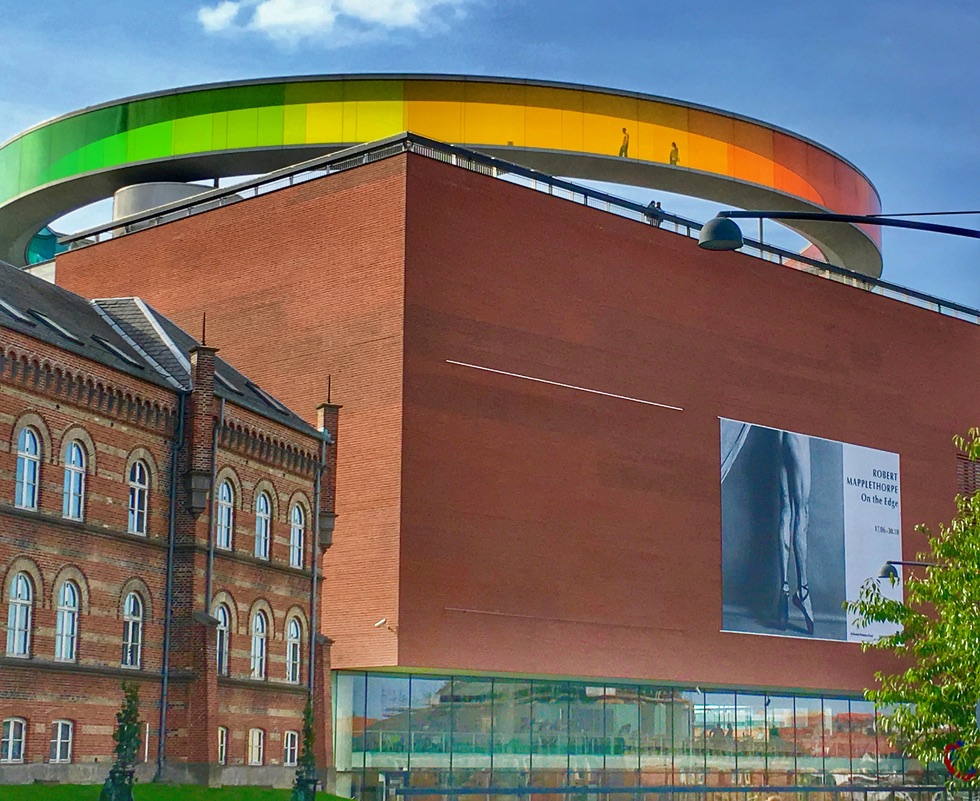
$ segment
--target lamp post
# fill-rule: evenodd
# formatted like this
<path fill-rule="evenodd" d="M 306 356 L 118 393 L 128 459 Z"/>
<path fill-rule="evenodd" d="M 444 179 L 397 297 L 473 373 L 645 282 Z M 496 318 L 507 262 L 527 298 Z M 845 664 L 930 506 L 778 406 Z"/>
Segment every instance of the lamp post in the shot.
<path fill-rule="evenodd" d="M 813 212 L 722 210 L 702 227 L 698 241 L 699 247 L 709 250 L 737 250 L 743 246 L 744 242 L 741 230 L 734 219 L 747 219 L 800 220 L 875 225 L 928 231 L 980 239 L 980 230 L 971 229 L 933 223 L 900 219 L 874 215 L 853 215 Z"/>
<path fill-rule="evenodd" d="M 936 563 L 920 561 L 887 560 L 879 572 L 878 578 L 885 579 L 898 579 L 897 565 L 910 566 L 937 567 Z"/>

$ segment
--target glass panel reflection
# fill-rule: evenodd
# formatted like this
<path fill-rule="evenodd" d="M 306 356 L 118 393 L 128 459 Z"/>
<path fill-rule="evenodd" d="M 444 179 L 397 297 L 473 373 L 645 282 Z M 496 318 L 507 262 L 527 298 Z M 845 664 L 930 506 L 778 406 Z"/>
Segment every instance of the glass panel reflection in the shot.
<path fill-rule="evenodd" d="M 642 687 L 638 687 L 638 716 L 639 736 L 638 740 L 640 783 L 645 786 L 670 784 L 673 767 L 672 733 L 673 729 L 673 693 L 668 689 Z"/>
<path fill-rule="evenodd" d="M 451 733 L 452 729 L 451 710 L 452 680 L 447 678 L 412 676 L 410 688 L 410 731 L 408 761 L 407 765 L 411 771 L 411 785 L 421 787 L 443 787 L 450 786 Z"/>
<path fill-rule="evenodd" d="M 863 700 L 692 690 L 644 685 L 608 685 L 583 681 L 434 676 L 376 673 L 337 673 L 334 688 L 334 729 L 338 792 L 365 801 L 516 801 L 529 790 L 537 801 L 703 801 L 744 801 L 757 792 L 789 801 L 854 801 L 845 786 L 897 785 L 942 780 L 908 759 L 881 732 L 881 714 Z M 424 795 L 401 796 L 401 788 L 424 791 Z M 668 792 L 635 791 L 637 787 L 662 788 Z"/>
<path fill-rule="evenodd" d="M 452 682 L 452 786 L 465 788 L 488 787 L 490 783 L 492 762 L 492 745 L 491 741 L 492 721 L 493 683 L 489 678 L 457 678 Z"/>
<path fill-rule="evenodd" d="M 767 783 L 774 785 L 791 785 L 795 783 L 796 768 L 795 725 L 794 702 L 793 697 L 775 696 L 768 696 L 766 700 L 766 721 L 768 730 L 767 753 Z"/>
<path fill-rule="evenodd" d="M 495 679 L 493 683 L 492 744 L 493 749 L 492 778 L 493 785 L 503 787 L 527 786 L 531 762 L 530 750 L 532 682 Z"/>
<path fill-rule="evenodd" d="M 700 785 L 706 782 L 705 757 L 705 734 L 704 695 L 697 691 L 675 691 L 673 707 L 674 783 L 680 785 Z"/>
<path fill-rule="evenodd" d="M 715 786 L 725 786 L 737 783 L 736 772 L 736 739 L 737 709 L 734 693 L 723 693 L 711 692 L 704 695 L 705 737 L 706 779 L 708 784 Z"/>

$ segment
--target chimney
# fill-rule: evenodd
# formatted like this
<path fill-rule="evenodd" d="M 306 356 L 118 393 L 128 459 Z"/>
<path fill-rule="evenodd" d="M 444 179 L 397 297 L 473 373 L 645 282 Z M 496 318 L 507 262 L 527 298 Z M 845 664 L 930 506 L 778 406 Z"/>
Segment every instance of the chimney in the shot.
<path fill-rule="evenodd" d="M 325 403 L 317 406 L 317 427 L 326 443 L 324 463 L 320 475 L 319 496 L 320 500 L 318 513 L 319 519 L 319 548 L 321 553 L 331 546 L 336 517 L 335 508 L 337 441 L 340 405 Z"/>
<path fill-rule="evenodd" d="M 215 400 L 214 391 L 215 356 L 218 349 L 200 344 L 190 351 L 190 368 L 191 390 L 188 407 L 188 468 L 185 474 L 188 510 L 194 515 L 198 515 L 207 507 L 212 473 L 212 454 Z"/>

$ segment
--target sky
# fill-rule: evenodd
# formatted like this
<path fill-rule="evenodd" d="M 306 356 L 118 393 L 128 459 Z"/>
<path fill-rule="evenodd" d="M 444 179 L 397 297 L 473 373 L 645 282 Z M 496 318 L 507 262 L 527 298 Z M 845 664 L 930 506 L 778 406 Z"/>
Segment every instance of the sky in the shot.
<path fill-rule="evenodd" d="M 746 115 L 797 132 L 837 152 L 859 167 L 879 189 L 884 213 L 980 210 L 980 105 L 976 97 L 980 65 L 980 4 L 974 0 L 866 0 L 806 2 L 770 1 L 670 3 L 659 0 L 237 0 L 51 0 L 33 5 L 20 0 L 0 0 L 0 142 L 45 119 L 87 106 L 145 92 L 211 82 L 273 76 L 377 72 L 474 74 L 582 83 L 675 98 Z M 980 240 L 884 229 L 884 279 L 969 306 L 980 307 Z M 679 214 L 707 220 L 713 210 L 672 197 L 664 206 Z M 980 214 L 921 219 L 980 229 Z M 639 200 L 653 193 L 614 187 L 611 192 Z M 75 215 L 74 227 L 100 222 Z"/>

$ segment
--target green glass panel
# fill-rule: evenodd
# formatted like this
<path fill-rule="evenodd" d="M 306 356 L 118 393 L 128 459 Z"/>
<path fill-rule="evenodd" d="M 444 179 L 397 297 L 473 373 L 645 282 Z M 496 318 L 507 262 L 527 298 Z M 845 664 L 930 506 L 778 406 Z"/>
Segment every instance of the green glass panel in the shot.
<path fill-rule="evenodd" d="M 103 139 L 105 167 L 114 166 L 125 163 L 127 157 L 128 145 L 128 133 L 117 133 Z"/>
<path fill-rule="evenodd" d="M 175 155 L 208 151 L 213 149 L 213 130 L 214 116 L 210 114 L 183 117 L 174 121 L 173 126 L 173 138 L 172 151 Z"/>
<path fill-rule="evenodd" d="M 334 755 L 335 765 L 338 771 L 348 771 L 363 768 L 364 752 L 365 692 L 365 674 L 341 673 L 336 676 L 333 695 L 334 747 Z"/>
<path fill-rule="evenodd" d="M 19 193 L 22 183 L 21 172 L 24 155 L 24 145 L 22 139 L 9 144 L 4 148 L 0 150 L 0 204 Z"/>
<path fill-rule="evenodd" d="M 212 124 L 212 144 L 215 150 L 222 150 L 228 147 L 228 126 L 229 124 L 227 112 L 218 112 L 213 115 Z"/>
<path fill-rule="evenodd" d="M 164 157 L 171 155 L 173 122 L 162 122 L 145 126 L 132 131 L 128 134 L 127 151 L 127 159 L 131 161 L 140 161 Z"/>
<path fill-rule="evenodd" d="M 257 144 L 261 146 L 281 146 L 283 142 L 284 112 L 282 106 L 267 106 L 258 108 L 257 115 Z"/>
<path fill-rule="evenodd" d="M 842 698 L 825 698 L 824 703 L 825 726 L 824 731 L 825 770 L 829 773 L 841 777 L 839 781 L 843 782 L 845 777 L 850 773 L 850 727 L 849 700 Z"/>
<path fill-rule="evenodd" d="M 311 103 L 334 102 L 342 101 L 344 96 L 344 81 L 312 81 L 311 82 L 289 83 L 284 86 L 284 103 L 288 105 L 303 105 Z"/>
<path fill-rule="evenodd" d="M 228 124 L 226 146 L 230 149 L 255 147 L 257 143 L 258 123 L 258 110 L 254 108 L 227 111 Z"/>

